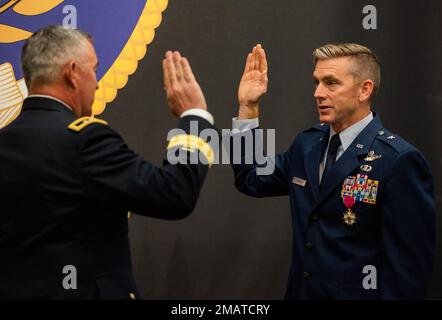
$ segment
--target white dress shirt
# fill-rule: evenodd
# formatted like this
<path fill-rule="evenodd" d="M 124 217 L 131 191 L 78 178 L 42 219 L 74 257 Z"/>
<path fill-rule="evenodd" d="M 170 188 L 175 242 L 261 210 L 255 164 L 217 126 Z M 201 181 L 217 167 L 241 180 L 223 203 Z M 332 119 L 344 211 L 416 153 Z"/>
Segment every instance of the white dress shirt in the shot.
<path fill-rule="evenodd" d="M 337 151 L 336 160 L 337 161 L 352 143 L 362 130 L 372 121 L 373 117 L 372 111 L 366 117 L 349 127 L 345 129 L 339 133 L 339 137 L 341 141 L 341 145 L 339 147 Z M 331 139 L 336 133 L 330 125 L 330 133 L 327 147 L 325 151 L 324 156 L 320 164 L 319 169 L 319 183 L 321 182 L 326 162 L 326 156 L 328 151 L 329 145 Z"/>
<path fill-rule="evenodd" d="M 182 118 L 185 116 L 189 116 L 191 115 L 200 117 L 206 120 L 213 125 L 214 125 L 214 119 L 212 115 L 212 114 L 205 110 L 197 108 L 191 108 L 193 109 L 189 109 L 183 112 L 180 117 Z"/>

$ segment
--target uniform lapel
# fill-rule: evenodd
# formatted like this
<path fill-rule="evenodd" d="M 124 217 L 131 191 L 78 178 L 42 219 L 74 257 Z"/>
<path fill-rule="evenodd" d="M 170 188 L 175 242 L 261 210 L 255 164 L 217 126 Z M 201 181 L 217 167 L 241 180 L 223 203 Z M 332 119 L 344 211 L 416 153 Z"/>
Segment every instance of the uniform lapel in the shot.
<path fill-rule="evenodd" d="M 319 206 L 344 180 L 348 176 L 360 165 L 359 157 L 368 153 L 375 138 L 382 126 L 379 117 L 375 114 L 374 118 L 362 131 L 332 167 L 322 183 L 319 190 L 319 197 L 317 202 L 315 208 Z"/>
<path fill-rule="evenodd" d="M 318 199 L 319 189 L 319 166 L 322 155 L 328 141 L 329 130 L 324 127 L 323 134 L 313 146 L 305 155 L 304 161 L 307 177 L 309 183 L 315 199 L 316 200 Z"/>

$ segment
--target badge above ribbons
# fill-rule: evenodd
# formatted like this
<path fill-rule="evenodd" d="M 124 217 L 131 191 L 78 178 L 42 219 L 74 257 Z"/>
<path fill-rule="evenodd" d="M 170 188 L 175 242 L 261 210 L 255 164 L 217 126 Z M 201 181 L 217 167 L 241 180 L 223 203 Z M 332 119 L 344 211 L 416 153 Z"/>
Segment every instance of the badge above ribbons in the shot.
<path fill-rule="evenodd" d="M 113 0 L 98 1 L 78 0 L 0 0 L 0 130 L 14 120 L 20 112 L 22 103 L 28 93 L 23 77 L 20 64 L 21 48 L 25 40 L 31 36 L 34 31 L 49 25 L 62 25 L 74 12 L 77 18 L 77 28 L 88 32 L 94 37 L 94 44 L 100 64 L 97 73 L 99 81 L 99 89 L 96 93 L 93 108 L 94 114 L 99 114 L 103 112 L 107 103 L 114 100 L 118 90 L 127 85 L 128 77 L 136 71 L 139 62 L 145 55 L 149 44 L 154 40 L 155 30 L 160 24 L 162 19 L 162 13 L 168 5 L 168 0 L 133 0 L 129 1 Z"/>

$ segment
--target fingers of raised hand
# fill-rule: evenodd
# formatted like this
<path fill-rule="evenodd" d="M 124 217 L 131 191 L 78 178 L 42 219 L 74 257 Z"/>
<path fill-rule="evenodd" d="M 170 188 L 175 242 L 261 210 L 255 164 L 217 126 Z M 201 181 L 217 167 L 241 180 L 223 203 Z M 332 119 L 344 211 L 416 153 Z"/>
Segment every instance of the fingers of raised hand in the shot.
<path fill-rule="evenodd" d="M 248 73 L 246 72 L 250 71 L 250 67 L 252 58 L 252 53 L 249 53 L 247 57 L 245 66 L 244 73 Z"/>
<path fill-rule="evenodd" d="M 256 47 L 255 45 L 255 61 L 254 66 L 255 64 L 255 70 L 258 71 L 260 70 L 260 54 L 261 46 L 259 43 Z"/>
<path fill-rule="evenodd" d="M 256 45 L 253 49 L 251 54 L 252 54 L 251 58 L 249 71 L 253 71 L 256 70 L 256 65 L 255 67 L 256 61 Z"/>
<path fill-rule="evenodd" d="M 175 66 L 173 60 L 173 54 L 171 51 L 167 51 L 165 57 L 163 61 L 163 66 L 164 80 L 166 87 L 170 87 L 176 83 L 176 75 Z"/>
<path fill-rule="evenodd" d="M 244 73 L 248 72 L 253 71 L 267 72 L 267 68 L 268 68 L 267 64 L 266 55 L 264 50 L 261 45 L 262 44 L 257 44 L 257 45 L 253 47 L 252 52 L 248 55 L 245 68 Z"/>
<path fill-rule="evenodd" d="M 266 57 L 266 54 L 264 49 L 263 49 L 260 44 L 258 50 L 259 67 L 259 71 L 262 72 L 267 72 L 268 68 Z"/>
<path fill-rule="evenodd" d="M 179 52 L 177 51 L 176 50 L 173 54 L 173 61 L 176 73 L 176 79 L 179 81 L 181 81 L 183 77 L 183 69 L 181 63 L 182 58 Z"/>
<path fill-rule="evenodd" d="M 184 79 L 188 82 L 196 80 L 195 79 L 195 78 L 191 68 L 190 64 L 186 58 L 184 56 L 181 60 L 181 65 L 183 72 Z"/>
<path fill-rule="evenodd" d="M 170 81 L 169 70 L 167 60 L 165 57 L 162 62 L 163 72 L 164 89 L 167 90 L 168 87 L 170 87 Z"/>

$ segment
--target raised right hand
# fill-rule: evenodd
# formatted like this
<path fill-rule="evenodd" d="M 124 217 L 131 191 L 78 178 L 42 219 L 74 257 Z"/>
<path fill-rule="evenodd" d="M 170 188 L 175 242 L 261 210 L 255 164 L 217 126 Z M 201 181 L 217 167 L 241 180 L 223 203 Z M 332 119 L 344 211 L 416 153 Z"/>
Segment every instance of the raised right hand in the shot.
<path fill-rule="evenodd" d="M 252 52 L 248 55 L 243 75 L 238 90 L 238 98 L 240 107 L 239 110 L 239 119 L 245 119 L 256 118 L 259 113 L 259 100 L 267 91 L 268 81 L 267 72 L 268 68 L 267 64 L 266 55 L 264 50 L 259 43 L 258 45 L 253 48 Z"/>
<path fill-rule="evenodd" d="M 169 107 L 172 113 L 178 117 L 185 111 L 193 108 L 197 108 L 207 110 L 207 105 L 202 91 L 194 76 L 190 65 L 187 59 L 181 56 L 179 52 L 175 51 L 175 52 L 168 51 L 163 62 L 164 84 L 164 88 L 166 92 Z"/>

